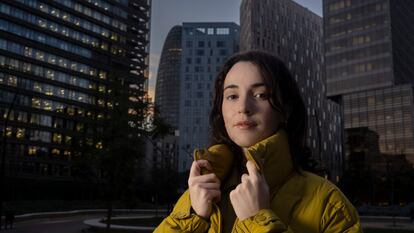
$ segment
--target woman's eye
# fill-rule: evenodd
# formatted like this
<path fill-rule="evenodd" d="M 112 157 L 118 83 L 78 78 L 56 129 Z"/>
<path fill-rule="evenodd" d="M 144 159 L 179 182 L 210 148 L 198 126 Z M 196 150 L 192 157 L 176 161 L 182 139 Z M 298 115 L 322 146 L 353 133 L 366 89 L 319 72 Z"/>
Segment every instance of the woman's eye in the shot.
<path fill-rule="evenodd" d="M 225 97 L 227 98 L 225 99 L 229 100 L 233 100 L 237 99 L 237 95 L 229 95 Z"/>
<path fill-rule="evenodd" d="M 258 94 L 254 94 L 254 97 L 262 99 L 268 99 L 269 98 L 268 94 L 264 93 L 256 93 Z"/>

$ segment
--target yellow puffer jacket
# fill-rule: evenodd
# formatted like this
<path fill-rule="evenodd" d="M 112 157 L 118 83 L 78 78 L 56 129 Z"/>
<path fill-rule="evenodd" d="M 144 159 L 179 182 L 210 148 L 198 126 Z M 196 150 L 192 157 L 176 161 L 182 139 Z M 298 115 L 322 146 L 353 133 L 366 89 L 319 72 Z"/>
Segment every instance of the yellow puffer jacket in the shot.
<path fill-rule="evenodd" d="M 327 180 L 307 172 L 298 173 L 293 169 L 286 134 L 283 130 L 279 130 L 276 134 L 256 144 L 248 149 L 247 159 L 254 160 L 265 177 L 269 187 L 271 198 L 271 208 L 261 210 L 255 215 L 242 221 L 235 220 L 231 232 L 292 232 L 311 233 L 322 232 L 326 233 L 353 232 L 362 232 L 358 215 L 355 209 L 338 188 Z M 188 190 L 178 200 L 173 212 L 156 228 L 155 233 L 191 232 L 200 233 L 217 233 L 222 232 L 223 221 L 227 221 L 227 216 L 223 216 L 219 207 L 215 204 L 209 222 L 196 215 L 191 209 L 191 203 Z M 228 179 L 237 182 L 238 179 Z M 211 164 L 218 164 L 212 160 Z"/>

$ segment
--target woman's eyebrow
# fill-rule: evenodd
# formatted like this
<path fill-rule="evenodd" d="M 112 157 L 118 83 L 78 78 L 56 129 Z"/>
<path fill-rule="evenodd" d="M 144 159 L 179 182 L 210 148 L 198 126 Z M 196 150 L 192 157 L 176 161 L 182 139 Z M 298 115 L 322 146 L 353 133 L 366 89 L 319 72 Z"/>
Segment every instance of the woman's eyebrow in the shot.
<path fill-rule="evenodd" d="M 251 87 L 254 88 L 260 87 L 265 86 L 263 87 L 267 87 L 269 86 L 264 83 L 254 83 L 256 84 L 252 84 Z"/>
<path fill-rule="evenodd" d="M 234 89 L 238 88 L 238 86 L 234 84 L 231 84 L 227 86 L 223 89 L 223 91 L 227 89 Z"/>
<path fill-rule="evenodd" d="M 269 86 L 264 83 L 255 83 L 251 85 L 251 88 L 256 88 L 264 86 L 264 87 L 268 87 Z M 223 89 L 223 91 L 227 89 L 235 89 L 239 88 L 239 86 L 234 84 L 231 84 L 227 86 Z"/>

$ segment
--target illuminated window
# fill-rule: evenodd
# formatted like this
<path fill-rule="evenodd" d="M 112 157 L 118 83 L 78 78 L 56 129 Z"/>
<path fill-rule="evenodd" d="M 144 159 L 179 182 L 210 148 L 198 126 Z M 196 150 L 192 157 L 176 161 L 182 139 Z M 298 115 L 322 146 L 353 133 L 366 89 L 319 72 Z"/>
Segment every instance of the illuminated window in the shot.
<path fill-rule="evenodd" d="M 37 153 L 37 147 L 28 147 L 28 155 L 36 155 Z"/>
<path fill-rule="evenodd" d="M 12 135 L 12 128 L 11 127 L 7 127 L 6 130 L 6 135 L 7 137 L 11 137 Z"/>
<path fill-rule="evenodd" d="M 17 86 L 17 77 L 12 75 L 9 75 L 8 78 L 8 85 L 13 86 Z"/>
<path fill-rule="evenodd" d="M 58 92 L 61 97 L 64 97 L 65 95 L 65 89 L 61 88 L 60 88 Z"/>
<path fill-rule="evenodd" d="M 32 107 L 39 108 L 40 108 L 41 104 L 41 103 L 40 99 L 36 98 L 32 98 Z"/>
<path fill-rule="evenodd" d="M 44 53 L 39 51 L 37 51 L 36 54 L 36 59 L 39 60 L 44 61 Z"/>
<path fill-rule="evenodd" d="M 71 136 L 65 136 L 65 143 L 67 144 L 71 144 L 72 138 Z"/>
<path fill-rule="evenodd" d="M 80 122 L 76 124 L 76 129 L 78 132 L 82 132 L 84 128 L 84 124 Z"/>
<path fill-rule="evenodd" d="M 52 109 L 52 105 L 51 101 L 47 100 L 43 100 L 43 104 L 42 102 L 43 106 L 43 109 L 49 111 L 53 110 Z"/>
<path fill-rule="evenodd" d="M 27 113 L 25 112 L 18 112 L 17 120 L 20 122 L 27 122 Z"/>
<path fill-rule="evenodd" d="M 46 73 L 46 78 L 53 80 L 54 80 L 54 72 L 50 70 L 49 69 Z"/>
<path fill-rule="evenodd" d="M 95 117 L 94 116 L 93 112 L 89 111 L 85 114 L 89 117 L 91 118 Z"/>
<path fill-rule="evenodd" d="M 62 135 L 60 134 L 54 133 L 53 136 L 53 142 L 58 143 L 60 144 L 62 141 Z"/>
<path fill-rule="evenodd" d="M 106 50 L 108 50 L 108 44 L 106 43 L 102 43 L 101 45 L 101 49 Z"/>
<path fill-rule="evenodd" d="M 33 86 L 33 90 L 38 92 L 42 92 L 42 87 L 39 83 L 35 82 Z"/>
<path fill-rule="evenodd" d="M 65 108 L 65 106 L 61 104 L 58 104 L 55 109 L 57 111 L 55 112 L 62 113 L 63 113 Z"/>
<path fill-rule="evenodd" d="M 105 101 L 102 99 L 98 99 L 98 105 L 102 107 L 106 106 L 105 105 Z"/>
<path fill-rule="evenodd" d="M 16 138 L 21 139 L 23 139 L 25 136 L 25 129 L 21 128 L 17 128 L 16 137 Z"/>
<path fill-rule="evenodd" d="M 51 153 L 53 154 L 51 155 L 58 156 L 59 156 L 61 152 L 60 151 L 59 149 L 53 148 L 55 149 L 52 149 Z"/>
<path fill-rule="evenodd" d="M 28 47 L 25 47 L 24 51 L 24 55 L 28 57 L 31 57 L 32 55 L 33 49 Z"/>
<path fill-rule="evenodd" d="M 67 110 L 67 114 L 72 116 L 75 115 L 75 111 L 73 107 L 68 107 Z"/>
<path fill-rule="evenodd" d="M 98 149 L 102 149 L 103 148 L 102 143 L 103 142 L 100 142 L 96 143 L 95 147 Z"/>
<path fill-rule="evenodd" d="M 72 156 L 71 155 L 71 151 L 65 150 L 64 151 L 64 155 L 68 157 Z"/>
<path fill-rule="evenodd" d="M 113 103 L 108 101 L 107 104 L 108 108 L 113 109 Z"/>
<path fill-rule="evenodd" d="M 76 71 L 77 69 L 77 64 L 76 63 L 72 63 L 71 65 L 71 69 Z"/>
<path fill-rule="evenodd" d="M 103 71 L 100 71 L 99 74 L 99 78 L 105 80 L 106 80 L 107 76 L 107 73 Z"/>
<path fill-rule="evenodd" d="M 45 89 L 44 87 L 45 91 L 44 94 L 51 96 L 53 95 L 53 87 L 48 85 L 45 85 Z"/>

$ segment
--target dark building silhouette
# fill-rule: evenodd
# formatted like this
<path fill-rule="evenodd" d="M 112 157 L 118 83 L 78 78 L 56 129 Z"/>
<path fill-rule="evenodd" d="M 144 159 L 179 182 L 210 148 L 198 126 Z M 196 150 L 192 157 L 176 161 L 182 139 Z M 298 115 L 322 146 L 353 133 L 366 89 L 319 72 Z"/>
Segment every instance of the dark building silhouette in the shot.
<path fill-rule="evenodd" d="M 414 19 L 414 1 L 374 0 L 364 1 L 344 0 L 340 1 L 332 0 L 323 1 L 324 20 L 326 72 L 327 76 L 327 92 L 329 97 L 343 104 L 345 129 L 361 127 L 366 127 L 379 134 L 379 147 L 381 153 L 392 155 L 404 154 L 409 162 L 414 163 L 413 110 L 413 90 L 412 86 L 414 74 L 414 45 L 409 42 L 414 40 L 414 27 L 411 23 Z"/>
<path fill-rule="evenodd" d="M 182 26 L 174 26 L 169 32 L 165 40 L 161 55 L 158 69 L 155 93 L 155 104 L 159 111 L 160 116 L 174 129 L 178 129 L 179 116 L 180 80 L 181 57 L 182 47 Z"/>
<path fill-rule="evenodd" d="M 166 122 L 171 129 L 171 134 L 167 135 L 161 139 L 157 139 L 153 144 L 149 143 L 147 146 L 146 161 L 148 161 L 146 167 L 150 168 L 147 173 L 149 175 L 151 171 L 158 169 L 168 171 L 178 171 L 178 155 L 179 151 L 178 144 L 178 136 L 179 118 L 180 90 L 180 76 L 182 49 L 182 26 L 177 25 L 170 30 L 164 42 L 159 64 L 155 92 L 155 106 L 157 110 L 156 114 Z"/>
<path fill-rule="evenodd" d="M 411 180 L 414 173 L 413 166 L 407 159 L 405 154 L 381 154 L 379 146 L 379 134 L 368 127 L 360 127 L 346 129 L 346 160 L 345 173 L 340 183 L 342 189 L 349 198 L 356 204 L 368 203 L 373 204 L 386 203 L 390 204 L 407 203 L 413 200 L 413 194 L 414 186 Z"/>
<path fill-rule="evenodd" d="M 112 109 L 113 103 L 109 96 L 108 75 L 113 72 L 123 77 L 130 87 L 141 91 L 143 97 L 139 101 L 144 101 L 147 90 L 149 37 L 149 28 L 151 0 L 123 0 L 115 1 L 93 0 L 82 1 L 66 0 L 48 1 L 30 0 L 0 1 L 0 131 L 5 133 L 7 143 L 2 145 L 6 152 L 6 178 L 13 184 L 9 187 L 16 188 L 19 184 L 23 187 L 39 189 L 38 184 L 44 181 L 44 186 L 52 186 L 52 181 L 72 181 L 72 163 L 82 154 L 74 148 L 74 144 L 86 144 L 98 148 L 102 148 L 102 142 L 98 141 L 95 136 L 102 133 L 104 128 L 102 121 L 106 113 Z M 46 199 L 51 193 L 33 194 L 16 190 L 14 194 L 18 196 L 24 193 Z M 62 183 L 55 191 L 63 194 L 69 185 Z M 11 111 L 8 123 L 5 128 L 5 118 L 15 98 L 14 105 Z"/>

